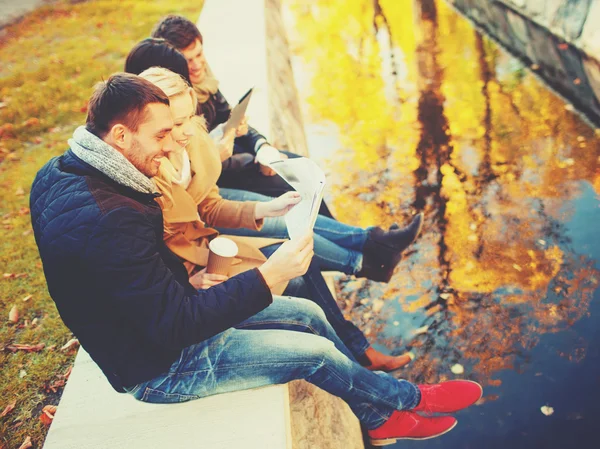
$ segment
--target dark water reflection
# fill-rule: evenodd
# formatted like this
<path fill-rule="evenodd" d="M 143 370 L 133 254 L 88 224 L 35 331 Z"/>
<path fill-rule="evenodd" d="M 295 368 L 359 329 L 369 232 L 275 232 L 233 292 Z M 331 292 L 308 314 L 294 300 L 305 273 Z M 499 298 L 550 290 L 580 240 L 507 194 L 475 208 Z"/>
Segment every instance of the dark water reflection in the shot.
<path fill-rule="evenodd" d="M 600 217 L 599 188 L 600 136 L 526 71 L 522 64 L 502 52 L 441 1 L 349 0 L 344 2 L 287 0 L 296 73 L 306 109 L 311 155 L 328 168 L 329 193 L 338 219 L 361 226 L 407 222 L 412 213 L 425 211 L 424 233 L 388 285 L 355 280 L 341 280 L 345 312 L 365 330 L 373 342 L 397 354 L 411 347 L 419 357 L 402 376 L 421 383 L 466 376 L 485 384 L 485 396 L 479 405 L 458 414 L 459 427 L 442 438 L 421 442 L 404 442 L 396 446 L 468 448 L 493 447 L 531 448 L 598 447 L 592 433 L 600 412 L 600 306 L 598 298 L 600 243 L 595 234 Z M 465 374 L 457 377 L 450 369 L 456 363 L 464 367 Z M 539 409 L 546 404 L 555 410 L 547 417 Z"/>

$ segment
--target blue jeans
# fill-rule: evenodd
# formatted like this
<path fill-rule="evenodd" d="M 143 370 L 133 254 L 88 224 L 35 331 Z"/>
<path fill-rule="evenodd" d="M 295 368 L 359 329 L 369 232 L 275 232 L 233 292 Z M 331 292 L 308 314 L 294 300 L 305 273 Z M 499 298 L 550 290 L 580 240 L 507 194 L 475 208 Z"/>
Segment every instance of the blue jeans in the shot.
<path fill-rule="evenodd" d="M 350 351 L 352 355 L 351 359 L 366 362 L 364 353 L 370 346 L 370 344 L 361 330 L 350 321 L 345 318 L 339 308 L 324 279 L 317 261 L 313 259 L 306 274 L 301 277 L 292 279 L 283 294 L 300 298 L 305 298 L 317 303 L 325 313 L 327 320 L 331 325 L 343 343 Z M 276 250 L 281 244 L 276 244 L 260 249 L 268 259 Z"/>
<path fill-rule="evenodd" d="M 314 247 L 315 257 L 322 269 L 340 271 L 346 274 L 356 274 L 362 267 L 362 250 L 368 236 L 368 230 L 344 224 L 332 219 L 319 215 L 314 226 Z M 266 217 L 262 230 L 258 231 L 242 228 L 237 229 L 221 228 L 216 228 L 219 232 L 231 235 L 279 238 L 289 238 L 284 217 Z M 221 188 L 219 192 L 223 198 L 236 201 L 268 201 L 273 198 L 252 192 L 233 189 Z"/>
<path fill-rule="evenodd" d="M 327 321 L 323 312 L 318 306 L 306 300 L 288 297 L 275 297 L 272 305 L 240 324 L 202 342 L 185 348 L 178 359 L 165 374 L 129 389 L 129 393 L 139 400 L 152 403 L 176 403 L 228 392 L 284 383 L 297 379 L 303 379 L 344 400 L 363 424 L 369 429 L 377 428 L 385 422 L 395 410 L 413 409 L 420 402 L 420 393 L 416 385 L 404 380 L 398 380 L 383 372 L 372 372 L 352 361 L 348 356 L 348 352 Z"/>

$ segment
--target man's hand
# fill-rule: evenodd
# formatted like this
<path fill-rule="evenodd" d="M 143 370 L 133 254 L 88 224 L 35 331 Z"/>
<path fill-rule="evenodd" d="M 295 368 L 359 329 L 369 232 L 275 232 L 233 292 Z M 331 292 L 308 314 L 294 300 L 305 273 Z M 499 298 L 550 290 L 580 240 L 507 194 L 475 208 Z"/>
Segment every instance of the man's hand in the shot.
<path fill-rule="evenodd" d="M 223 136 L 217 144 L 217 147 L 219 151 L 221 161 L 224 161 L 231 157 L 233 153 L 234 142 L 235 136 L 235 130 L 231 129 Z"/>
<path fill-rule="evenodd" d="M 237 126 L 236 133 L 236 137 L 245 136 L 248 132 L 248 123 L 247 118 L 245 115 L 238 127 Z"/>
<path fill-rule="evenodd" d="M 268 144 L 263 144 L 260 148 L 257 153 L 255 162 L 261 165 L 260 166 L 260 172 L 265 176 L 273 176 L 277 174 L 273 169 L 266 165 L 261 164 L 259 163 L 260 158 L 259 153 L 264 149 L 270 149 L 278 154 L 279 159 L 282 160 L 288 159 L 287 155 L 279 151 L 275 148 Z"/>
<path fill-rule="evenodd" d="M 283 243 L 259 269 L 269 287 L 270 288 L 282 282 L 288 281 L 296 277 L 304 275 L 307 271 L 314 254 L 313 247 L 313 235 L 312 231 L 304 236 L 294 240 L 289 240 Z"/>
<path fill-rule="evenodd" d="M 259 220 L 266 217 L 275 217 L 284 215 L 301 201 L 301 195 L 297 192 L 293 191 L 291 192 L 287 192 L 279 197 L 267 202 L 259 202 L 256 204 L 255 215 L 255 219 Z"/>
<path fill-rule="evenodd" d="M 197 289 L 207 289 L 211 287 L 219 284 L 229 279 L 226 275 L 212 274 L 208 274 L 205 267 L 204 269 L 189 277 L 189 281 L 192 286 Z"/>

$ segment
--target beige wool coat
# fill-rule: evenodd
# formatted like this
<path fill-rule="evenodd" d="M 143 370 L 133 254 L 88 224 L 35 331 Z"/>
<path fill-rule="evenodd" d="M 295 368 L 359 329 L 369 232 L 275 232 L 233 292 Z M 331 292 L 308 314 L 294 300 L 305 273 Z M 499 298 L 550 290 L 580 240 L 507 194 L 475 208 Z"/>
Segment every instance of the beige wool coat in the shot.
<path fill-rule="evenodd" d="M 190 162 L 192 178 L 187 190 L 172 181 L 176 172 L 177 157 L 163 158 L 158 174 L 153 179 L 162 196 L 156 200 L 162 208 L 164 220 L 164 240 L 168 247 L 181 258 L 189 273 L 197 267 L 206 267 L 208 259 L 208 242 L 219 234 L 213 227 L 242 228 L 260 230 L 263 221 L 255 218 L 256 201 L 232 201 L 224 199 L 220 196 L 216 182 L 221 173 L 221 162 L 218 150 L 203 126 L 200 118 L 196 118 L 197 130 L 187 147 Z M 235 241 L 238 246 L 239 251 L 228 274 L 232 276 L 261 265 L 267 260 L 259 248 L 283 242 L 281 239 L 231 236 L 223 235 Z M 273 293 L 281 293 L 287 285 L 277 285 Z"/>

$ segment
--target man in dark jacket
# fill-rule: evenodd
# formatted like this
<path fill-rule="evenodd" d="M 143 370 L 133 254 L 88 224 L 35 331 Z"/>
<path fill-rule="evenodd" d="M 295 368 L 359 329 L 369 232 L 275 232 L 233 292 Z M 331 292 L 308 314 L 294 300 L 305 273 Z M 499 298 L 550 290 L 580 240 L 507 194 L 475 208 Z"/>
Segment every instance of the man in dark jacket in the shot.
<path fill-rule="evenodd" d="M 323 311 L 316 305 L 304 299 L 272 297 L 269 287 L 305 273 L 312 257 L 312 236 L 284 243 L 261 267 L 240 274 L 206 290 L 196 290 L 181 261 L 164 245 L 162 215 L 151 178 L 157 173 L 161 158 L 169 152 L 173 143 L 170 134 L 173 124 L 168 99 L 160 89 L 133 74 L 116 74 L 98 85 L 89 102 L 86 126 L 78 128 L 69 142 L 70 150 L 48 162 L 38 173 L 31 189 L 31 218 L 50 293 L 64 321 L 105 374 L 116 391 L 129 393 L 139 400 L 158 403 L 180 402 L 220 393 L 278 383 L 302 378 L 345 400 L 368 429 L 375 443 L 388 444 L 399 438 L 427 438 L 445 433 L 457 423 L 453 417 L 423 417 L 415 412 L 451 412 L 474 403 L 482 395 L 479 385 L 464 380 L 426 386 L 418 386 L 382 373 L 373 373 L 356 363 L 325 318 Z"/>

